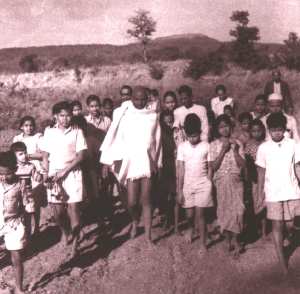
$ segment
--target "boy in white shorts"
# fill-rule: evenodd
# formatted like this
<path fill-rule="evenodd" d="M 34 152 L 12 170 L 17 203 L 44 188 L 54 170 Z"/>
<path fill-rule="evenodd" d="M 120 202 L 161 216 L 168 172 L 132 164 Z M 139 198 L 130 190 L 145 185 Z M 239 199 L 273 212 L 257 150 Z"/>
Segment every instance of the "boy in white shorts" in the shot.
<path fill-rule="evenodd" d="M 265 142 L 259 146 L 256 159 L 256 164 L 258 167 L 258 192 L 261 198 L 265 193 L 265 198 L 267 210 L 267 218 L 272 221 L 272 233 L 275 246 L 279 261 L 284 273 L 287 273 L 288 265 L 288 261 L 284 253 L 283 240 L 284 240 L 284 226 L 291 235 L 293 228 L 295 216 L 300 215 L 300 190 L 298 182 L 299 178 L 300 151 L 300 147 L 294 140 L 284 136 L 286 129 L 287 120 L 284 114 L 277 112 L 269 115 L 266 122 L 271 139 Z"/>
<path fill-rule="evenodd" d="M 11 152 L 1 152 L 0 155 L 0 225 L 0 236 L 4 236 L 4 240 L 6 248 L 10 253 L 13 267 L 15 272 L 15 286 L 14 293 L 23 293 L 23 272 L 24 272 L 21 254 L 26 244 L 26 240 L 25 227 L 23 222 L 23 218 L 24 210 L 23 212 L 21 187 L 15 174 L 16 168 L 16 160 L 14 154 Z"/>
<path fill-rule="evenodd" d="M 66 244 L 72 242 L 72 257 L 76 256 L 80 229 L 80 204 L 83 200 L 83 190 L 84 192 L 82 173 L 80 164 L 84 159 L 87 146 L 82 130 L 78 128 L 71 128 L 71 120 L 72 110 L 70 104 L 65 100 L 54 105 L 52 111 L 57 123 L 54 127 L 46 129 L 41 146 L 41 150 L 43 153 L 44 181 L 48 183 L 48 201 L 53 211 L 56 222 L 62 231 Z M 65 222 L 66 210 L 67 208 L 67 213 L 70 219 L 71 231 L 69 235 L 69 229 Z"/>
<path fill-rule="evenodd" d="M 211 180 L 212 173 L 208 166 L 209 143 L 205 142 L 201 142 L 200 138 L 201 134 L 201 122 L 199 118 L 196 114 L 192 113 L 193 114 L 188 114 L 184 122 L 184 130 L 187 136 L 187 141 L 183 142 L 179 145 L 177 153 L 178 183 L 178 191 L 177 202 L 185 208 L 190 227 L 188 237 L 189 242 L 192 242 L 193 233 L 193 229 L 199 232 L 201 245 L 200 250 L 201 253 L 206 251 L 206 227 L 204 215 L 205 208 L 213 206 L 213 202 L 211 192 L 212 185 Z"/>

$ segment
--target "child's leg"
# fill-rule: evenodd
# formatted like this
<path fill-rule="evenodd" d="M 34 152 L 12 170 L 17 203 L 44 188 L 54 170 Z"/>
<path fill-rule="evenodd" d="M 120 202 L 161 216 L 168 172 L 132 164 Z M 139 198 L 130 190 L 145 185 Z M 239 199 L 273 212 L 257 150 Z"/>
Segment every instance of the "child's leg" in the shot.
<path fill-rule="evenodd" d="M 200 241 L 201 247 L 206 248 L 206 228 L 205 217 L 204 213 L 205 209 L 204 208 L 196 207 L 195 212 L 195 229 L 196 227 L 200 235 Z"/>
<path fill-rule="evenodd" d="M 12 263 L 14 269 L 15 275 L 15 285 L 16 289 L 15 289 L 14 293 L 24 293 L 23 290 L 23 277 L 24 271 L 21 253 L 21 250 L 13 250 L 15 251 L 10 251 Z"/>
<path fill-rule="evenodd" d="M 194 208 L 186 208 L 185 210 L 188 223 L 188 231 L 186 237 L 187 237 L 187 241 L 190 243 L 192 242 L 194 227 Z"/>
<path fill-rule="evenodd" d="M 174 212 L 174 230 L 175 234 L 178 234 L 179 232 L 178 230 L 179 216 L 180 207 L 178 203 L 177 204 L 177 200 L 175 203 Z"/>
<path fill-rule="evenodd" d="M 136 237 L 137 233 L 137 228 L 139 219 L 138 202 L 139 184 L 139 180 L 128 180 L 127 183 L 128 198 L 127 202 L 128 204 L 128 208 L 132 221 L 131 238 L 132 238 Z"/>
<path fill-rule="evenodd" d="M 141 181 L 141 192 L 140 190 L 141 196 L 141 202 L 143 209 L 143 213 L 145 229 L 146 239 L 151 242 L 152 242 L 151 235 L 152 215 L 151 198 L 150 200 L 151 190 L 151 179 L 147 178 L 142 178 Z"/>
<path fill-rule="evenodd" d="M 32 214 L 30 213 L 25 212 L 24 217 L 25 230 L 27 238 L 29 239 L 31 235 L 32 229 Z"/>
<path fill-rule="evenodd" d="M 34 221 L 34 228 L 33 233 L 34 235 L 39 233 L 40 229 L 40 208 L 38 208 L 40 207 L 36 208 L 35 212 L 34 212 L 32 217 Z"/>
<path fill-rule="evenodd" d="M 69 229 L 67 225 L 66 218 L 65 208 L 63 204 L 57 203 L 59 204 L 54 203 L 50 203 L 51 209 L 53 213 L 54 220 L 61 230 L 63 235 L 64 242 L 67 244 L 67 238 L 69 233 Z"/>
<path fill-rule="evenodd" d="M 80 216 L 80 202 L 76 202 L 78 203 L 69 203 L 68 206 L 68 214 L 70 218 L 71 230 L 73 242 L 72 245 L 72 257 L 74 257 L 77 253 L 78 242 L 80 233 L 80 223 L 81 225 Z"/>
<path fill-rule="evenodd" d="M 285 274 L 286 272 L 287 274 L 287 261 L 285 257 L 284 258 L 283 245 L 283 221 L 276 220 L 272 220 L 272 231 L 275 248 L 279 261 L 280 264 Z"/>

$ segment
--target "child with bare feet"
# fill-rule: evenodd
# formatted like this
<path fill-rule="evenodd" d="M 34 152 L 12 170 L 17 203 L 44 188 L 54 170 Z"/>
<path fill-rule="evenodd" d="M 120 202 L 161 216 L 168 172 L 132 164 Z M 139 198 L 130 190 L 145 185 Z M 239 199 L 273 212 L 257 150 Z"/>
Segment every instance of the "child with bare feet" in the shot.
<path fill-rule="evenodd" d="M 193 233 L 195 230 L 200 236 L 200 252 L 201 254 L 207 250 L 206 243 L 206 226 L 204 214 L 206 207 L 213 207 L 213 201 L 211 193 L 212 184 L 211 183 L 211 170 L 208 166 L 209 143 L 201 141 L 201 122 L 198 116 L 192 113 L 187 115 L 184 122 L 184 130 L 188 140 L 179 145 L 177 153 L 178 184 L 177 202 L 185 208 L 187 216 L 189 228 L 186 236 L 188 241 L 192 243 Z"/>

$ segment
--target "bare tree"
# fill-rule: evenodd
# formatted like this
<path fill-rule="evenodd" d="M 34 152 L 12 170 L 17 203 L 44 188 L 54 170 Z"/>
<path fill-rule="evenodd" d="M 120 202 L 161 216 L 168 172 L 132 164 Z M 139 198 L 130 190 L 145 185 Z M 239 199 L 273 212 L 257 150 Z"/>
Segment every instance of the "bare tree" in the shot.
<path fill-rule="evenodd" d="M 156 30 L 156 23 L 150 15 L 149 16 L 150 12 L 145 10 L 139 9 L 141 10 L 136 11 L 136 12 L 135 16 L 129 18 L 128 21 L 133 25 L 133 29 L 128 29 L 127 32 L 130 36 L 135 38 L 142 44 L 143 48 L 143 59 L 146 64 L 148 61 L 147 50 L 147 46 L 149 43 L 151 39 L 150 39 L 152 35 Z"/>

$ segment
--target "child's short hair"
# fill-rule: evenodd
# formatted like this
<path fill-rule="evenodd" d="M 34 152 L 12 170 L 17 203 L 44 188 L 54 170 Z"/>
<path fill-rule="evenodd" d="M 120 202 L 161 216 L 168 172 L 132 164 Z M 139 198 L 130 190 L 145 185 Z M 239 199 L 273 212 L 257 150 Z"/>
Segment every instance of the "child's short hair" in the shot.
<path fill-rule="evenodd" d="M 271 113 L 268 117 L 266 122 L 267 124 L 268 129 L 275 128 L 282 128 L 286 129 L 287 121 L 286 117 L 285 116 L 282 112 L 277 112 L 279 113 Z"/>
<path fill-rule="evenodd" d="M 180 95 L 184 93 L 189 97 L 193 96 L 192 95 L 192 88 L 190 86 L 186 85 L 182 85 L 178 90 L 178 92 Z"/>
<path fill-rule="evenodd" d="M 71 113 L 72 111 L 71 105 L 70 102 L 66 101 L 62 101 L 57 103 L 52 107 L 52 114 L 55 115 L 59 113 L 63 110 L 64 110 Z"/>
<path fill-rule="evenodd" d="M 106 98 L 104 99 L 102 104 L 104 105 L 102 106 L 109 105 L 112 109 L 114 106 L 113 100 L 109 98 Z"/>
<path fill-rule="evenodd" d="M 240 115 L 239 113 L 238 120 L 241 124 L 244 120 L 249 120 L 251 122 L 253 119 L 252 115 L 250 114 L 252 113 L 246 112 L 242 112 Z"/>
<path fill-rule="evenodd" d="M 187 136 L 195 134 L 201 133 L 201 121 L 199 117 L 194 113 L 191 113 L 187 115 L 184 121 L 184 130 Z"/>
<path fill-rule="evenodd" d="M 225 105 L 223 109 L 224 111 L 229 110 L 233 113 L 234 113 L 234 110 L 232 106 L 230 105 Z"/>
<path fill-rule="evenodd" d="M 82 130 L 84 134 L 85 135 L 86 135 L 88 124 L 84 116 L 82 115 L 78 115 L 76 116 L 72 116 L 70 124 L 73 127 L 78 128 Z"/>
<path fill-rule="evenodd" d="M 177 104 L 177 98 L 175 92 L 171 91 L 167 91 L 164 95 L 163 97 L 163 101 L 165 101 L 166 97 L 170 96 L 173 97 L 173 98 Z"/>
<path fill-rule="evenodd" d="M 27 148 L 24 142 L 19 141 L 14 143 L 10 146 L 10 151 L 14 153 L 21 151 L 22 151 L 26 152 L 27 150 Z"/>
<path fill-rule="evenodd" d="M 35 120 L 32 116 L 26 115 L 28 116 L 25 116 L 21 118 L 19 128 L 21 128 L 24 124 L 26 121 L 30 121 L 32 124 L 34 129 L 36 128 L 36 124 Z"/>
<path fill-rule="evenodd" d="M 163 110 L 160 114 L 160 123 L 162 126 L 164 122 L 164 118 L 168 116 L 171 116 L 173 121 L 174 121 L 174 115 L 173 111 L 166 109 L 168 110 Z"/>
<path fill-rule="evenodd" d="M 157 89 L 151 89 L 150 92 L 151 95 L 155 97 L 158 97 L 159 95 L 159 93 Z"/>
<path fill-rule="evenodd" d="M 99 105 L 101 104 L 100 99 L 98 96 L 93 94 L 94 95 L 89 95 L 86 100 L 86 104 L 89 105 L 90 105 L 90 103 L 94 102 L 94 101 L 98 103 Z"/>
<path fill-rule="evenodd" d="M 17 166 L 17 162 L 15 154 L 11 151 L 7 151 L 5 152 L 0 152 L 0 166 L 3 167 L 7 168 L 13 171 L 15 171 Z"/>
<path fill-rule="evenodd" d="M 226 93 L 226 89 L 225 85 L 221 84 L 220 84 L 216 86 L 215 91 L 217 94 L 219 90 L 221 90 L 225 93 Z"/>
<path fill-rule="evenodd" d="M 266 95 L 262 94 L 258 94 L 255 99 L 255 103 L 256 102 L 260 100 L 265 101 L 263 102 L 267 103 L 267 99 Z"/>
<path fill-rule="evenodd" d="M 251 121 L 250 126 L 250 130 L 255 126 L 259 126 L 262 130 L 263 132 L 261 133 L 263 133 L 261 138 L 259 139 L 263 140 L 265 139 L 266 133 L 266 129 L 264 125 L 260 119 L 255 119 Z"/>
<path fill-rule="evenodd" d="M 74 100 L 70 103 L 72 110 L 73 110 L 75 106 L 78 106 L 81 110 L 83 108 L 82 105 L 82 103 L 78 100 Z"/>
<path fill-rule="evenodd" d="M 127 91 L 128 89 L 129 95 L 132 95 L 133 90 L 131 89 L 133 88 L 128 85 L 123 85 L 120 90 L 120 96 L 122 94 L 122 90 L 126 89 Z"/>

